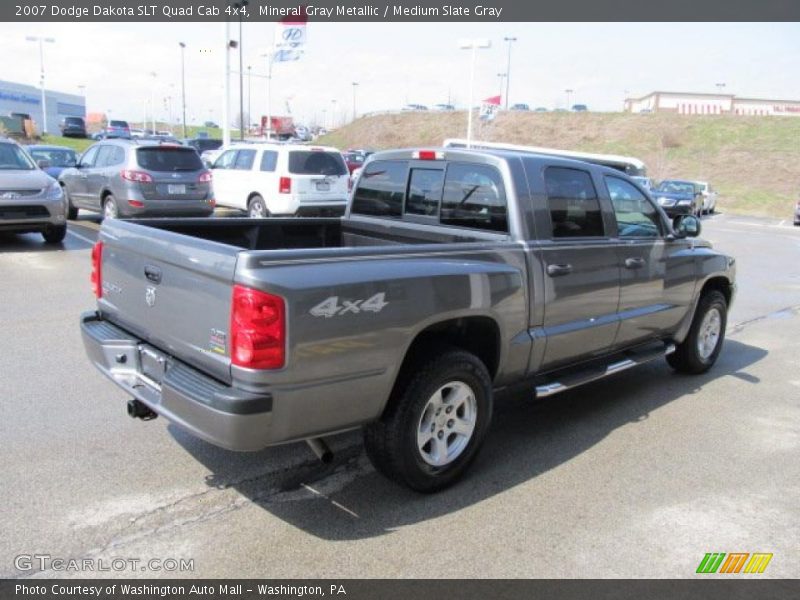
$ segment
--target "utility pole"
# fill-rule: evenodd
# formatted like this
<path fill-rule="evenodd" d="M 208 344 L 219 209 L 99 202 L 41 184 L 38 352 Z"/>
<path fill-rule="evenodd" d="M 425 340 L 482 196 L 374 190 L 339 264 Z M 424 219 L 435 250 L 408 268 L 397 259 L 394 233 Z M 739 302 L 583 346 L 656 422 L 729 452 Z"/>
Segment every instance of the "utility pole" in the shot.
<path fill-rule="evenodd" d="M 187 138 L 186 108 L 185 83 L 185 52 L 186 44 L 183 42 L 179 42 L 181 50 L 181 76 L 182 98 L 182 115 L 183 135 L 183 139 Z"/>
<path fill-rule="evenodd" d="M 505 102 L 505 109 L 508 110 L 509 102 L 510 75 L 511 55 L 511 51 L 512 43 L 517 41 L 517 37 L 503 37 L 504 41 L 508 43 L 507 64 L 506 75 Z"/>

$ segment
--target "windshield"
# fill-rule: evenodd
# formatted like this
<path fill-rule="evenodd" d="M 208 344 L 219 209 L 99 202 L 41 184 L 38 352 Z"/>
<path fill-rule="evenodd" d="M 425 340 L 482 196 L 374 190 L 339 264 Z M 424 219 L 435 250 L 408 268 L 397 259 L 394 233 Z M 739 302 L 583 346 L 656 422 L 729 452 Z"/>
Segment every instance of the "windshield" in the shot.
<path fill-rule="evenodd" d="M 293 174 L 306 175 L 323 175 L 328 176 L 337 175 L 341 176 L 347 174 L 348 170 L 340 153 L 336 152 L 314 151 L 294 151 L 289 153 L 289 172 Z"/>
<path fill-rule="evenodd" d="M 14 144 L 5 143 L 0 145 L 0 170 L 34 170 L 36 166 L 24 151 L 19 147 Z"/>
<path fill-rule="evenodd" d="M 137 160 L 139 165 L 144 169 L 152 171 L 172 172 L 173 171 L 188 171 L 203 170 L 204 166 L 197 153 L 194 149 L 175 147 L 152 147 L 150 148 L 141 148 L 137 150 Z"/>
<path fill-rule="evenodd" d="M 124 121 L 116 120 L 112 120 L 108 123 L 110 127 L 121 128 L 128 128 L 128 123 Z"/>
<path fill-rule="evenodd" d="M 689 194 L 694 194 L 694 188 L 693 184 L 687 182 L 673 181 L 663 181 L 656 189 L 657 192 Z"/>
<path fill-rule="evenodd" d="M 31 155 L 36 161 L 45 160 L 49 161 L 51 167 L 71 167 L 77 165 L 77 155 L 73 150 L 67 149 L 28 149 Z"/>

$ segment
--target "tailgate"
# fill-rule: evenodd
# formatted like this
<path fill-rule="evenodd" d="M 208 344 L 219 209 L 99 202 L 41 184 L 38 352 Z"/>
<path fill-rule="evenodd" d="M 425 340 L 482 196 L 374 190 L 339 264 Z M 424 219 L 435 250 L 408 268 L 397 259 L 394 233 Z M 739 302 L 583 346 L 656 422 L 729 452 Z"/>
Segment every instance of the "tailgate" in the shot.
<path fill-rule="evenodd" d="M 100 231 L 103 244 L 102 271 L 103 295 L 98 304 L 101 312 L 107 319 L 163 351 L 225 382 L 230 382 L 230 362 L 227 345 L 233 277 L 238 248 L 146 226 L 139 223 L 107 220 Z"/>
<path fill-rule="evenodd" d="M 342 156 L 338 151 L 329 151 L 313 148 L 309 150 L 291 150 L 288 154 L 288 170 L 291 177 L 291 186 L 292 192 L 296 193 L 300 202 L 346 201 L 348 191 L 349 172 Z"/>

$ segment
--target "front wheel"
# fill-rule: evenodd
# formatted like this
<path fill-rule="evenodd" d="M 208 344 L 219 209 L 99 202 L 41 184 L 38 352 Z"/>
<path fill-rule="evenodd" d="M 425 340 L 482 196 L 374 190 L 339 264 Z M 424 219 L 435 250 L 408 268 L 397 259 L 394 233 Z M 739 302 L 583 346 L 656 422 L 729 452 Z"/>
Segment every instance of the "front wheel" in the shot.
<path fill-rule="evenodd" d="M 667 356 L 668 363 L 677 371 L 692 374 L 699 374 L 708 371 L 716 361 L 722 347 L 727 323 L 727 304 L 724 295 L 715 289 L 701 296 L 688 336 L 682 343 L 678 345 L 675 352 Z"/>
<path fill-rule="evenodd" d="M 62 242 L 66 235 L 67 229 L 67 225 L 55 226 L 49 225 L 42 233 L 45 242 L 49 244 L 58 244 Z"/>
<path fill-rule="evenodd" d="M 483 362 L 471 353 L 451 347 L 445 347 L 435 354 L 427 354 L 401 375 L 405 380 L 398 380 L 387 408 L 381 419 L 367 426 L 364 432 L 366 452 L 375 468 L 389 478 L 420 492 L 435 492 L 455 483 L 463 474 L 475 458 L 488 430 L 491 419 L 493 401 L 490 376 Z"/>

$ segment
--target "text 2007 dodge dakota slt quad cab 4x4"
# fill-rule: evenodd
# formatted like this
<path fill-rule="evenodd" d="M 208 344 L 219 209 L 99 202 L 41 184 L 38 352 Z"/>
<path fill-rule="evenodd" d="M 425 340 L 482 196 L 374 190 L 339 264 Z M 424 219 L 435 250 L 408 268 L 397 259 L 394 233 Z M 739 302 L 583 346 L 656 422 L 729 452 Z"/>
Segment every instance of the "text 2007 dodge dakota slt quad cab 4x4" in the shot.
<path fill-rule="evenodd" d="M 519 386 L 542 398 L 664 355 L 677 371 L 701 374 L 713 365 L 722 347 L 728 308 L 734 294 L 734 261 L 698 239 L 699 221 L 693 216 L 680 217 L 674 227 L 650 197 L 624 174 L 606 167 L 558 157 L 496 150 L 443 149 L 386 151 L 372 156 L 360 174 L 344 219 L 253 219 L 105 221 L 93 253 L 93 280 L 98 309 L 82 316 L 83 341 L 92 363 L 130 395 L 129 413 L 145 418 L 161 415 L 207 441 L 229 449 L 250 451 L 289 441 L 307 440 L 319 456 L 327 449 L 322 437 L 362 426 L 367 454 L 379 472 L 418 491 L 434 491 L 455 482 L 476 456 L 491 421 L 494 393 Z"/>

